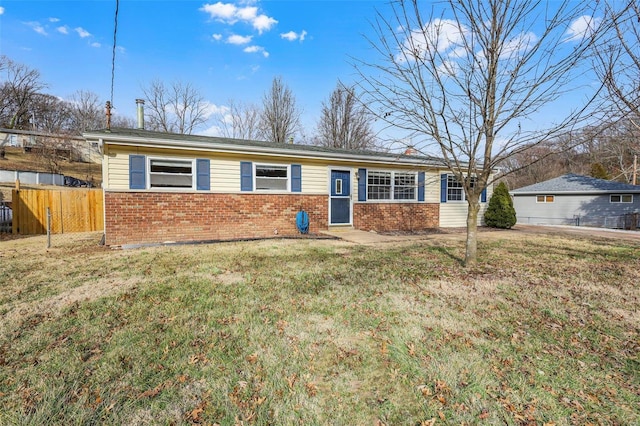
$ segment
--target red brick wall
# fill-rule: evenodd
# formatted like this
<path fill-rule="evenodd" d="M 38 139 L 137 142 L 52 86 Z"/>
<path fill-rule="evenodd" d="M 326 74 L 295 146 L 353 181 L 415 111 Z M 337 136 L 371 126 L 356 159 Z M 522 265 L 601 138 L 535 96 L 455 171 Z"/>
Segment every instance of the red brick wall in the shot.
<path fill-rule="evenodd" d="M 355 203 L 354 206 L 353 216 L 354 228 L 369 231 L 383 232 L 394 231 L 415 231 L 439 227 L 439 204 L 423 203 L 369 203 Z"/>
<path fill-rule="evenodd" d="M 114 245 L 184 241 L 222 240 L 242 238 L 254 238 L 299 235 L 295 221 L 297 212 L 303 208 L 309 215 L 309 232 L 314 233 L 327 229 L 328 217 L 328 197 L 319 195 L 279 194 L 232 194 L 145 192 L 115 192 L 105 191 L 105 229 L 107 245 Z"/>

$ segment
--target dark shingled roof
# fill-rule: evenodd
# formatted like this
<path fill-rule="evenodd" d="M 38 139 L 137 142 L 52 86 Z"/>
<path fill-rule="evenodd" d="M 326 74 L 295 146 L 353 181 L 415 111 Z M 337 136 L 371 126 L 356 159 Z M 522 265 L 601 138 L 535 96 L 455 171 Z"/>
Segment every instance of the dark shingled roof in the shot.
<path fill-rule="evenodd" d="M 636 192 L 640 193 L 640 186 L 623 183 L 574 174 L 565 174 L 565 175 L 549 180 L 510 191 L 513 195 L 536 194 L 584 193 L 625 193 Z"/>

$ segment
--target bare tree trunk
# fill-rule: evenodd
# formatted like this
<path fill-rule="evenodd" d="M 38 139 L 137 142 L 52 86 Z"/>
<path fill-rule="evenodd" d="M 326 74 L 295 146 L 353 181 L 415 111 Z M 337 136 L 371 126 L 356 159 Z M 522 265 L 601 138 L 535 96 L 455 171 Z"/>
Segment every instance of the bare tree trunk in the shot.
<path fill-rule="evenodd" d="M 480 206 L 477 197 L 472 197 L 467 200 L 468 205 L 467 224 L 467 233 L 464 265 L 467 266 L 475 265 L 477 262 L 477 239 L 478 217 Z"/>

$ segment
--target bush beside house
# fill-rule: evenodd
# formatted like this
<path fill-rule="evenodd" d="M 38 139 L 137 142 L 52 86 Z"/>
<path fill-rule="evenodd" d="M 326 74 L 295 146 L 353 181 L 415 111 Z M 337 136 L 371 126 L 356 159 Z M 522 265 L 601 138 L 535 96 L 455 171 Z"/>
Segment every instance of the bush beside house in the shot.
<path fill-rule="evenodd" d="M 509 229 L 516 224 L 516 214 L 511 197 L 510 197 L 507 186 L 504 182 L 500 182 L 494 191 L 484 216 L 486 226 L 496 228 Z"/>

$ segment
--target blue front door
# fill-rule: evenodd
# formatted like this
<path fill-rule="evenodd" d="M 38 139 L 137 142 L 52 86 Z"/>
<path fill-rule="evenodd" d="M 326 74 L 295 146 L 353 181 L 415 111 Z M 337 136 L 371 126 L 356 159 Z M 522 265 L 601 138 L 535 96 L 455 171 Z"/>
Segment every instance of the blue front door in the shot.
<path fill-rule="evenodd" d="M 341 170 L 331 170 L 330 209 L 330 224 L 351 224 L 351 189 L 350 172 Z"/>

